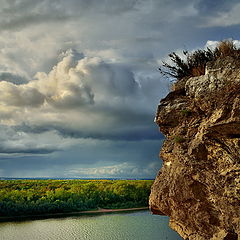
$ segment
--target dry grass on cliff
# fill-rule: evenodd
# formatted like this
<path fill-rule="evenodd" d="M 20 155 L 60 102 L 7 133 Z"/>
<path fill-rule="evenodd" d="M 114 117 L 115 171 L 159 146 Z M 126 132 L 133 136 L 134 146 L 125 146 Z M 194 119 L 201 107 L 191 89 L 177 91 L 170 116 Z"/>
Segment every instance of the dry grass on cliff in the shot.
<path fill-rule="evenodd" d="M 226 40 L 228 41 L 223 41 L 219 43 L 215 50 L 214 55 L 215 53 L 215 58 L 224 58 L 228 56 L 237 57 L 238 59 L 240 55 L 240 51 L 233 42 L 234 41 Z"/>
<path fill-rule="evenodd" d="M 162 65 L 159 69 L 160 73 L 166 76 L 179 80 L 186 77 L 193 77 L 198 76 L 206 74 L 205 73 L 206 64 L 211 61 L 215 61 L 220 58 L 224 58 L 228 56 L 240 59 L 240 51 L 231 40 L 226 40 L 220 42 L 214 50 L 208 48 L 205 50 L 198 50 L 190 54 L 188 51 L 182 51 L 185 56 L 186 60 L 182 59 L 179 55 L 174 52 L 169 54 L 170 59 L 173 63 L 169 64 L 164 61 Z"/>

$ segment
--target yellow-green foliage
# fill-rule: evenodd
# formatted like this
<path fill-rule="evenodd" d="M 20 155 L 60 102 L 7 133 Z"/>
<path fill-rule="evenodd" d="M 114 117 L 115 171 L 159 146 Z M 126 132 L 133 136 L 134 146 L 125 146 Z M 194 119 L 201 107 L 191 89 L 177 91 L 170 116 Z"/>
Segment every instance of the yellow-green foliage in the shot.
<path fill-rule="evenodd" d="M 192 113 L 193 112 L 189 109 L 182 109 L 181 111 L 181 115 L 185 117 L 187 117 L 191 115 Z"/>
<path fill-rule="evenodd" d="M 181 143 L 185 142 L 185 138 L 184 138 L 181 136 L 176 136 L 175 135 L 174 140 L 176 143 Z"/>
<path fill-rule="evenodd" d="M 153 182 L 152 180 L 2 180 L 0 183 L 0 216 L 18 216 L 25 215 L 76 211 L 103 208 L 124 208 L 148 206 L 148 197 L 150 193 L 150 189 Z"/>

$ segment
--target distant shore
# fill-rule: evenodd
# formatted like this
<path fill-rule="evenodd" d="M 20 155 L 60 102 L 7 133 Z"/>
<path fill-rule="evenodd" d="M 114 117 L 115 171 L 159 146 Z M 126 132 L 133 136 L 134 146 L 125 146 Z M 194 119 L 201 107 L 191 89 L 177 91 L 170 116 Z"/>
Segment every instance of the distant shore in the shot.
<path fill-rule="evenodd" d="M 35 215 L 28 215 L 16 216 L 12 216 L 6 217 L 8 216 L 0 217 L 0 222 L 14 221 L 18 221 L 35 220 L 39 219 L 56 218 L 74 216 L 81 216 L 95 214 L 115 213 L 120 212 L 127 212 L 136 211 L 147 210 L 150 208 L 146 207 L 140 207 L 138 208 L 134 208 L 114 209 L 106 209 L 102 208 L 95 210 L 78 211 L 61 213 L 50 213 Z"/>
<path fill-rule="evenodd" d="M 97 210 L 81 211 L 80 213 L 88 214 L 97 213 L 104 213 L 119 212 L 131 211 L 146 210 L 150 208 L 147 207 L 143 207 L 139 208 L 133 208 L 117 209 L 104 209 L 102 208 Z"/>

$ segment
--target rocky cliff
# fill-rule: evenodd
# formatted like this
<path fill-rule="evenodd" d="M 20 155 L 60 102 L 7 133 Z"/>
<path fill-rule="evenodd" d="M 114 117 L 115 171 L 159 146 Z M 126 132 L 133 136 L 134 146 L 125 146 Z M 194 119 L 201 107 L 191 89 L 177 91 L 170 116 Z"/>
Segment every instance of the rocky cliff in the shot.
<path fill-rule="evenodd" d="M 240 239 L 240 61 L 230 57 L 207 63 L 205 75 L 180 80 L 175 83 L 172 90 L 166 98 L 162 99 L 158 107 L 155 121 L 166 138 L 160 153 L 163 165 L 157 176 L 153 186 L 150 198 L 150 208 L 153 213 L 170 216 L 170 227 L 178 232 L 183 239 L 198 240 L 216 239 L 235 240 Z"/>

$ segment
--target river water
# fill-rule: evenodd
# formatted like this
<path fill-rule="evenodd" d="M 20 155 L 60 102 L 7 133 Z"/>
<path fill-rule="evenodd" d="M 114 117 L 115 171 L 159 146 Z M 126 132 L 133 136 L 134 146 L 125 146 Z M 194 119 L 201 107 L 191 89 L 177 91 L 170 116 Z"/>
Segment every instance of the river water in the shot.
<path fill-rule="evenodd" d="M 61 218 L 15 222 L 10 222 L 0 223 L 0 240 L 180 240 L 179 235 L 168 227 L 168 219 L 167 217 L 152 215 L 147 211 L 137 211 L 139 212 L 106 214 L 98 215 L 78 216 Z"/>

